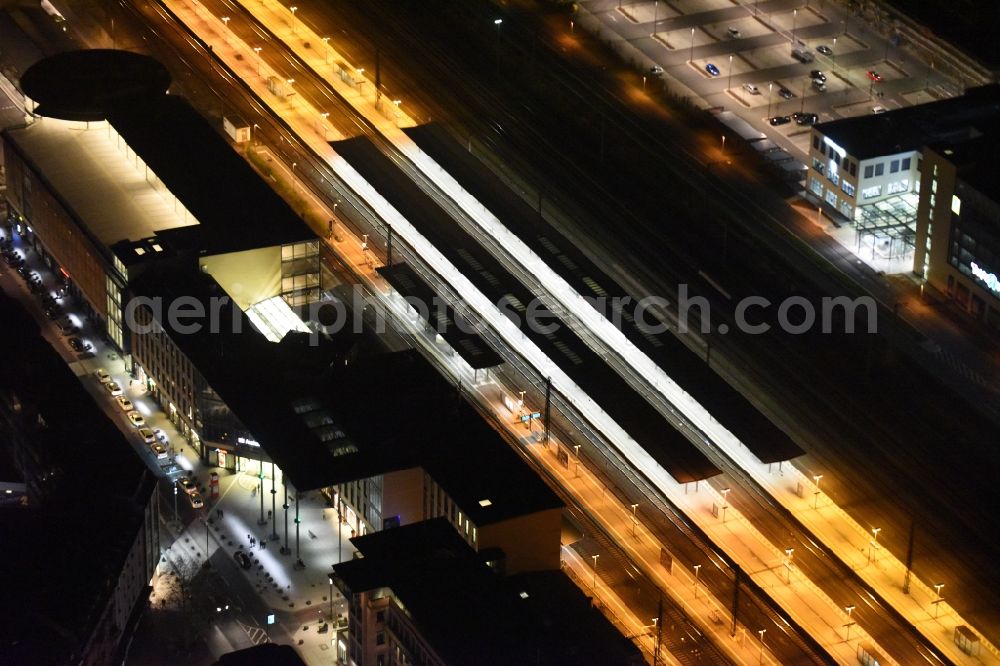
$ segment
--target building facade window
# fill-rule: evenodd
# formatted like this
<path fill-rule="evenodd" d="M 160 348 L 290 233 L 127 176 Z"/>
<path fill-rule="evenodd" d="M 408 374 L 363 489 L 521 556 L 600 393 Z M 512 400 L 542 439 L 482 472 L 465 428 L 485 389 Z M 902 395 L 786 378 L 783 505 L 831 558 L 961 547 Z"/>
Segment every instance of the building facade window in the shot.
<path fill-rule="evenodd" d="M 837 195 L 835 190 L 829 189 L 826 194 L 826 201 L 830 206 L 836 207 L 837 201 Z"/>
<path fill-rule="evenodd" d="M 856 191 L 854 185 L 844 179 L 841 183 L 841 189 L 846 195 L 850 197 L 854 197 Z"/>
<path fill-rule="evenodd" d="M 911 158 L 904 158 L 902 161 L 901 165 L 901 169 L 905 171 L 908 171 L 911 167 Z"/>
<path fill-rule="evenodd" d="M 881 162 L 875 165 L 874 173 L 875 177 L 883 176 L 884 172 L 884 163 Z"/>
<path fill-rule="evenodd" d="M 820 181 L 815 177 L 810 177 L 810 189 L 817 197 L 822 196 L 823 191 L 823 187 Z"/>
<path fill-rule="evenodd" d="M 865 167 L 864 172 L 864 178 L 868 179 L 869 178 L 873 177 L 874 168 L 873 165 L 869 165 Z"/>

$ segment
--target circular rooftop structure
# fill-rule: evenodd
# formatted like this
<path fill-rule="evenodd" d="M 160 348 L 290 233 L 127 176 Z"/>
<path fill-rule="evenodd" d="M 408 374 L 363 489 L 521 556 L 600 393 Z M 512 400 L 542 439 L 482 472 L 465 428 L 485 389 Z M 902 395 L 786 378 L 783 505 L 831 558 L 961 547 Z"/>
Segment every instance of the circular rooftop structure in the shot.
<path fill-rule="evenodd" d="M 124 104 L 130 104 L 164 95 L 171 81 L 170 74 L 160 62 L 150 57 L 126 51 L 101 49 L 66 52 L 49 57 L 30 67 L 21 78 L 21 87 L 26 96 L 37 104 L 34 114 L 67 120 L 96 121 L 105 119 L 111 110 Z"/>

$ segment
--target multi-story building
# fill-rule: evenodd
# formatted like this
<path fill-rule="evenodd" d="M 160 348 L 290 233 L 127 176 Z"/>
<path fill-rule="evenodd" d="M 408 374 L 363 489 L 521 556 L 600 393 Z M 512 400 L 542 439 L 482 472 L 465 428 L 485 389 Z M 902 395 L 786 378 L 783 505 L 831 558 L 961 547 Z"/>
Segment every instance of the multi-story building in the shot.
<path fill-rule="evenodd" d="M 562 503 L 475 409 L 415 351 L 359 357 L 355 352 L 356 337 L 347 330 L 331 336 L 278 329 L 277 316 L 256 324 L 230 300 L 211 275 L 162 267 L 148 270 L 132 284 L 139 301 L 150 304 L 186 299 L 218 317 L 196 330 L 180 330 L 162 313 L 145 304 L 137 308 L 136 356 L 145 366 L 156 367 L 155 355 L 165 356 L 170 369 L 159 375 L 186 384 L 193 428 L 209 463 L 272 475 L 269 465 L 256 466 L 255 460 L 275 464 L 277 473 L 298 491 L 321 490 L 357 535 L 445 515 L 467 542 L 489 556 L 499 570 L 526 571 L 558 568 Z M 260 330 L 276 329 L 270 341 Z M 155 319 L 162 329 L 149 325 Z"/>
<path fill-rule="evenodd" d="M 0 293 L 0 341 L 5 351 L 4 372 L 0 374 L 0 456 L 12 460 L 24 482 L 26 492 L 19 503 L 0 505 L 0 588 L 7 603 L 0 605 L 0 662 L 14 664 L 82 664 L 87 666 L 121 663 L 121 651 L 146 601 L 160 556 L 157 481 L 121 432 L 111 422 L 22 308 Z"/>
<path fill-rule="evenodd" d="M 914 246 L 916 207 L 921 177 L 921 158 L 923 145 L 934 141 L 977 135 L 980 126 L 993 123 L 1000 115 L 1000 85 L 990 85 L 970 90 L 963 96 L 876 114 L 841 119 L 816 125 L 812 128 L 806 193 L 815 198 L 827 212 L 852 222 L 857 229 L 859 250 L 862 243 L 869 245 L 871 252 L 890 259 L 912 255 Z"/>
<path fill-rule="evenodd" d="M 40 61 L 21 80 L 28 98 L 29 124 L 3 132 L 9 223 L 28 239 L 52 268 L 68 280 L 70 290 L 105 328 L 109 339 L 127 355 L 132 350 L 124 318 L 129 283 L 148 265 L 164 261 L 192 264 L 213 275 L 243 310 L 278 295 L 295 307 L 319 299 L 320 256 L 317 236 L 210 124 L 180 97 L 163 94 L 170 77 L 155 60 L 132 53 L 102 50 L 67 53 Z M 119 72 L 113 91 L 101 86 L 106 70 Z"/>
<path fill-rule="evenodd" d="M 351 539 L 361 557 L 335 565 L 331 579 L 348 601 L 348 624 L 336 637 L 338 663 L 353 666 L 483 666 L 519 664 L 569 665 L 600 664 L 627 666 L 644 663 L 640 652 L 595 609 L 588 598 L 559 570 L 506 576 L 497 575 L 450 527 L 443 517 Z"/>
<path fill-rule="evenodd" d="M 1000 328 L 1000 174 L 996 162 L 1000 147 L 1000 122 L 988 133 L 965 140 L 934 142 L 924 149 L 921 191 L 917 217 L 917 239 L 913 271 L 924 277 L 933 288 L 950 296 L 970 314 L 996 328 Z"/>

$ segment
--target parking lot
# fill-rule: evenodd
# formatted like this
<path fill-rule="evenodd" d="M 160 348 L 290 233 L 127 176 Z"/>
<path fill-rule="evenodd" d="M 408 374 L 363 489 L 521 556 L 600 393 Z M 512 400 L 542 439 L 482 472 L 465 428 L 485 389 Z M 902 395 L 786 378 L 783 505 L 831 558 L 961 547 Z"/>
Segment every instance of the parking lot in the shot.
<path fill-rule="evenodd" d="M 940 99 L 945 88 L 957 90 L 955 84 L 901 46 L 892 44 L 835 0 L 668 0 L 632 2 L 615 0 L 582 0 L 581 11 L 606 38 L 609 32 L 624 44 L 618 47 L 622 54 L 637 54 L 648 77 L 662 77 L 668 85 L 679 84 L 710 106 L 734 112 L 802 161 L 808 152 L 809 128 L 795 121 L 770 124 L 769 119 L 795 115 L 820 122 Z M 825 86 L 813 85 L 812 71 L 819 70 L 825 78 Z M 793 57 L 793 48 L 808 54 L 800 59 Z M 664 68 L 662 75 L 651 69 L 656 66 Z"/>

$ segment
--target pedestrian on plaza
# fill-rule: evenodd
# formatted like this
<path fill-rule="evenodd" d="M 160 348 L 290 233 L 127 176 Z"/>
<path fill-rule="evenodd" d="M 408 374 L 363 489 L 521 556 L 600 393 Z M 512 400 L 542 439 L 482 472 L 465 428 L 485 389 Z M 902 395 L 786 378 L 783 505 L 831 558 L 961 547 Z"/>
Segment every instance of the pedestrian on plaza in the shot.
<path fill-rule="evenodd" d="M 251 536 L 250 539 L 250 545 L 252 548 L 255 544 L 256 546 L 256 540 L 255 538 Z"/>
<path fill-rule="evenodd" d="M 262 538 L 260 541 L 260 548 L 263 549 L 261 550 L 266 549 L 266 540 Z"/>

